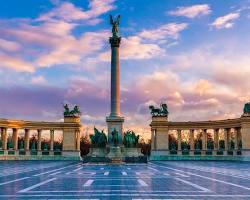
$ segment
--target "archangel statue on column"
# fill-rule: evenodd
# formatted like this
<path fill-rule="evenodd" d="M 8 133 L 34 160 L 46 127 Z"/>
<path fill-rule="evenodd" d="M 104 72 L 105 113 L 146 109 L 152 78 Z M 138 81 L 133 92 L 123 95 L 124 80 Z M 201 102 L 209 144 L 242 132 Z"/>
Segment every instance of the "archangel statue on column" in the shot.
<path fill-rule="evenodd" d="M 119 28 L 120 19 L 120 15 L 117 16 L 116 20 L 113 20 L 113 18 L 111 14 L 110 17 L 110 24 L 112 25 L 112 29 L 113 37 L 119 37 L 118 26 Z"/>

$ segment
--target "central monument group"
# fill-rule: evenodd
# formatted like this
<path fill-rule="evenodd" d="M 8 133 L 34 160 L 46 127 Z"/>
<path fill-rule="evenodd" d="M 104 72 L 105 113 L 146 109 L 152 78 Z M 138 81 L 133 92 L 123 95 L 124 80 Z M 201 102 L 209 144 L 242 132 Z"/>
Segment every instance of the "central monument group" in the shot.
<path fill-rule="evenodd" d="M 121 41 L 121 38 L 118 31 L 120 20 L 120 14 L 115 20 L 110 14 L 110 23 L 112 26 L 112 36 L 108 39 L 111 46 L 111 103 L 110 107 L 111 109 L 110 114 L 106 117 L 106 121 L 108 130 L 108 145 L 100 145 L 92 148 L 88 157 L 87 158 L 88 161 L 97 161 L 120 162 L 124 161 L 129 162 L 140 162 L 145 161 L 148 159 L 142 155 L 140 149 L 136 148 L 136 143 L 138 143 L 139 137 L 135 135 L 133 131 L 128 131 L 124 136 L 123 128 L 124 118 L 121 114 L 120 109 L 120 62 L 119 49 Z M 103 138 L 106 137 L 103 132 L 99 132 L 95 129 L 97 135 L 99 134 L 101 139 L 97 139 L 97 136 L 93 136 L 94 143 L 98 143 L 102 144 Z"/>

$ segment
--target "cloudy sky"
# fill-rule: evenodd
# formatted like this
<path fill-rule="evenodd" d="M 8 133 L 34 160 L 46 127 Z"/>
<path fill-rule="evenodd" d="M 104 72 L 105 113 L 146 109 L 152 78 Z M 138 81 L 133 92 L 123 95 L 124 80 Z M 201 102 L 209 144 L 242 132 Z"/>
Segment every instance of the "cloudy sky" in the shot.
<path fill-rule="evenodd" d="M 162 102 L 167 102 L 170 114 L 168 120 L 175 121 L 209 120 L 240 117 L 244 103 L 250 100 L 250 0 L 227 0 L 223 1 L 213 0 L 205 1 L 183 0 L 116 0 L 73 0 L 69 1 L 55 0 L 8 0 L 0 5 L 0 118 L 7 118 L 50 121 L 59 121 L 62 117 L 62 103 L 67 102 L 80 105 L 82 113 L 82 122 L 86 130 L 92 131 L 94 125 L 100 128 L 105 128 L 105 116 L 109 114 L 110 82 L 110 46 L 107 39 L 110 35 L 109 14 L 121 14 L 120 33 L 122 37 L 122 43 L 120 48 L 121 58 L 121 100 L 122 112 L 125 117 L 125 129 L 132 129 L 141 134 L 148 136 L 150 119 L 148 105 L 152 104 L 156 105 Z"/>

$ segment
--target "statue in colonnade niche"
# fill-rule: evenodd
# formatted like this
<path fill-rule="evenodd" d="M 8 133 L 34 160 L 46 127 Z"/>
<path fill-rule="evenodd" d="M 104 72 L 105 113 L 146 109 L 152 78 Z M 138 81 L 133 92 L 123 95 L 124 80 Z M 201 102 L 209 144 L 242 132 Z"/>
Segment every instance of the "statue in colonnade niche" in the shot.
<path fill-rule="evenodd" d="M 13 149 L 14 146 L 12 140 L 9 140 L 8 143 L 8 147 L 9 149 Z"/>
<path fill-rule="evenodd" d="M 69 105 L 70 104 L 65 104 L 63 105 L 64 109 L 64 117 L 80 117 L 81 113 L 80 108 L 78 105 L 75 105 L 72 110 L 70 110 Z"/>
<path fill-rule="evenodd" d="M 24 141 L 22 139 L 20 142 L 20 149 L 24 149 Z"/>
<path fill-rule="evenodd" d="M 32 150 L 35 150 L 36 149 L 35 145 L 36 147 L 35 142 L 36 141 L 33 141 L 31 147 Z"/>
<path fill-rule="evenodd" d="M 160 108 L 155 107 L 152 105 L 149 106 L 150 111 L 152 116 L 165 116 L 167 117 L 169 113 L 168 110 L 167 104 L 165 103 L 161 103 Z"/>
<path fill-rule="evenodd" d="M 48 151 L 49 150 L 48 145 L 46 142 L 44 145 L 44 150 Z"/>

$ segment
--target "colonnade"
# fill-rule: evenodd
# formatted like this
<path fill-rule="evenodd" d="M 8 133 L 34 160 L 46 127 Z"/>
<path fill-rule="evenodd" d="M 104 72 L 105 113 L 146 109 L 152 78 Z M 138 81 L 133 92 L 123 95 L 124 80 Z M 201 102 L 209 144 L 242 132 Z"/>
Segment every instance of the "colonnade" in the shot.
<path fill-rule="evenodd" d="M 9 156 L 16 155 L 14 156 L 25 155 L 61 155 L 65 157 L 80 157 L 80 130 L 81 126 L 79 117 L 73 117 L 65 117 L 63 122 L 40 122 L 30 121 L 16 120 L 0 119 L 0 129 L 1 139 L 0 154 L 0 160 L 4 158 L 2 156 Z M 62 131 L 62 147 L 59 151 L 55 146 L 55 131 Z M 45 145 L 42 143 L 43 139 L 42 135 L 44 130 L 49 131 L 49 141 Z M 36 135 L 35 146 L 33 144 L 30 140 L 31 140 L 31 131 L 36 131 Z M 8 131 L 12 132 L 11 142 L 8 146 Z M 20 130 L 24 130 L 24 138 L 22 132 L 22 141 L 19 140 Z"/>
<path fill-rule="evenodd" d="M 168 121 L 167 116 L 153 116 L 151 124 L 151 154 L 159 156 L 175 154 L 180 155 L 246 155 L 250 155 L 250 117 L 246 116 L 243 116 L 240 118 L 224 120 L 210 121 L 190 122 L 174 122 Z M 187 137 L 185 142 L 189 148 L 182 148 L 182 144 L 184 144 L 182 140 L 182 136 L 184 133 Z M 173 140 L 175 144 L 174 147 L 170 144 Z M 197 134 L 199 135 L 198 139 L 194 136 Z M 170 141 L 171 134 L 173 139 Z M 200 145 L 196 145 L 198 141 Z M 220 141 L 225 141 L 221 144 Z M 172 136 L 174 131 L 174 137 Z"/>
<path fill-rule="evenodd" d="M 213 129 L 213 148 L 208 148 L 208 134 L 212 134 L 207 132 L 208 129 L 188 129 L 190 130 L 184 129 L 180 129 L 174 130 L 168 129 L 164 139 L 165 144 L 163 149 L 171 151 L 172 150 L 177 150 L 178 154 L 182 154 L 182 151 L 190 151 L 190 154 L 194 154 L 195 151 L 201 151 L 201 154 L 205 154 L 208 151 L 213 151 L 213 155 L 217 155 L 217 151 L 223 151 L 223 155 L 227 155 L 229 151 L 233 151 L 234 154 L 237 154 L 241 147 L 239 143 L 241 140 L 241 129 L 240 127 L 236 127 L 234 128 L 226 128 L 221 130 L 223 130 L 223 134 L 224 148 L 220 148 L 219 143 L 219 130 L 221 129 L 217 128 Z M 152 150 L 161 150 L 162 145 L 161 143 L 162 139 L 161 138 L 157 138 L 157 129 L 152 129 L 152 136 L 151 138 L 153 142 L 152 145 Z M 175 149 L 171 149 L 171 145 L 169 139 L 169 138 L 173 131 L 177 133 L 177 139 L 176 137 L 177 144 L 177 148 Z M 182 131 L 188 132 L 188 141 L 189 148 L 187 149 L 183 149 L 182 146 Z M 195 139 L 195 131 L 199 132 L 196 134 L 201 134 L 201 142 L 202 146 L 200 148 L 196 148 L 195 145 L 195 141 L 198 142 Z M 230 143 L 232 134 L 232 132 L 234 136 L 233 139 L 234 145 L 234 149 L 230 148 Z"/>

